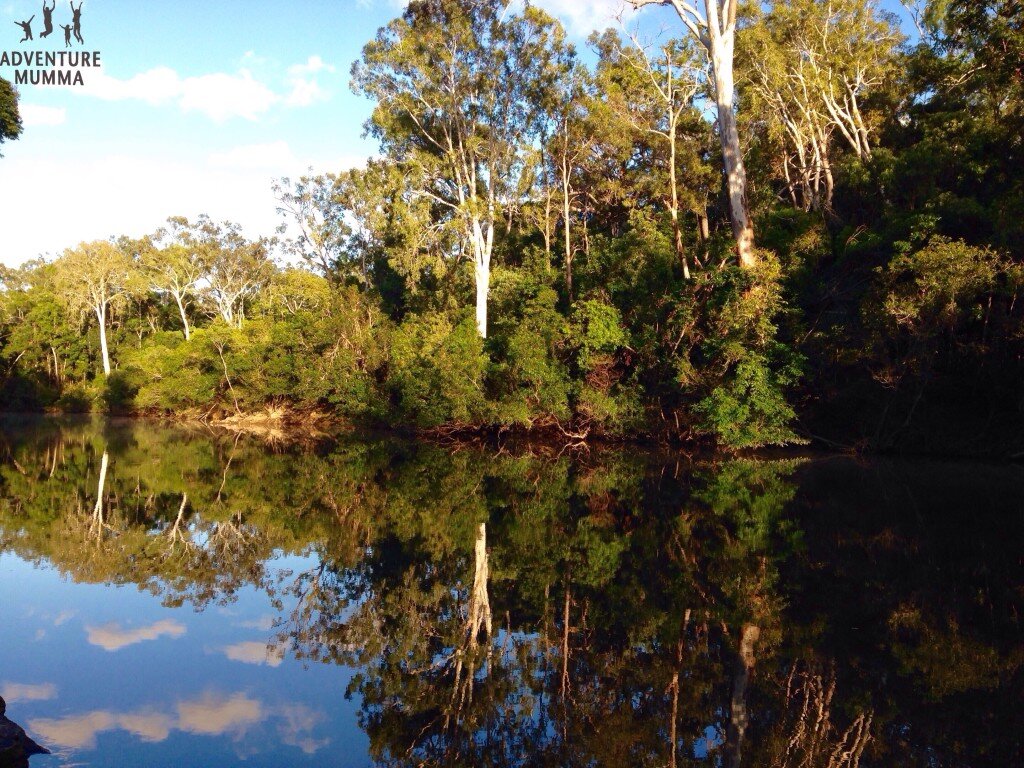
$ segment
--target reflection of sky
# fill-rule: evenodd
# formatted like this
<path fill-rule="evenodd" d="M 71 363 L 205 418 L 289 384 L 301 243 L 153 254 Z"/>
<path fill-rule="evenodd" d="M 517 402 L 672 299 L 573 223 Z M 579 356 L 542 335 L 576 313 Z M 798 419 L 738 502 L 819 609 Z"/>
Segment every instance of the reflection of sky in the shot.
<path fill-rule="evenodd" d="M 117 623 L 110 623 L 98 627 L 86 626 L 87 639 L 90 644 L 98 646 L 108 651 L 113 652 L 130 645 L 149 640 L 155 640 L 165 635 L 172 637 L 179 637 L 187 632 L 185 626 L 175 620 L 164 619 L 148 625 L 132 628 L 123 628 Z"/>
<path fill-rule="evenodd" d="M 239 590 L 237 602 L 196 613 L 191 607 L 166 608 L 154 597 L 135 588 L 71 583 L 50 569 L 33 566 L 8 553 L 0 555 L 0 601 L 5 619 L 0 624 L 0 693 L 9 701 L 8 715 L 56 754 L 33 758 L 33 768 L 70 764 L 92 766 L 266 765 L 366 766 L 367 739 L 356 723 L 358 702 L 344 699 L 351 672 L 338 666 L 317 664 L 307 667 L 269 645 L 275 612 L 266 594 L 251 588 Z M 276 567 L 300 568 L 309 564 L 292 558 L 273 563 Z"/>

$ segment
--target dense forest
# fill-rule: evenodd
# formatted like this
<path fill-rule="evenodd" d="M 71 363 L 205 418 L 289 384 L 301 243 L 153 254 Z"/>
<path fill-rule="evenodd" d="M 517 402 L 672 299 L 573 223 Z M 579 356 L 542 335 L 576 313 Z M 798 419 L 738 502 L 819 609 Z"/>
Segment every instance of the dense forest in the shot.
<path fill-rule="evenodd" d="M 671 5 L 678 15 L 669 35 L 646 39 L 630 15 L 577 52 L 557 20 L 529 4 L 516 12 L 489 0 L 422 0 L 378 32 L 352 68 L 352 88 L 376 104 L 365 130 L 379 142 L 379 154 L 362 168 L 281 180 L 274 185 L 284 224 L 277 236 L 251 240 L 230 222 L 174 217 L 151 236 L 86 243 L 0 274 L 0 401 L 6 409 L 169 413 L 202 419 L 315 417 L 436 432 L 535 430 L 573 439 L 648 437 L 738 448 L 815 440 L 842 447 L 1009 454 L 1022 450 L 1024 318 L 1016 297 L 1024 282 L 1024 12 L 1020 0 L 932 1 L 907 7 L 906 27 L 872 0 L 777 0 L 768 3 L 634 1 L 632 6 Z M 17 94 L 4 82 L 0 86 L 0 140 L 18 138 Z"/>

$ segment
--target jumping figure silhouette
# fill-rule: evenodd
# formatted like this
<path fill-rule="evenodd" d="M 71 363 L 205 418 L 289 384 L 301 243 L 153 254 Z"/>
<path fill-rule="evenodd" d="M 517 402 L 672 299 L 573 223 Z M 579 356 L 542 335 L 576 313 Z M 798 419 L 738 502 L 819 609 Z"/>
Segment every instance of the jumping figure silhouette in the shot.
<path fill-rule="evenodd" d="M 69 49 L 71 46 L 71 39 L 72 29 L 71 25 L 65 25 L 61 24 L 63 25 L 59 25 L 64 31 L 65 44 Z"/>
<path fill-rule="evenodd" d="M 34 15 L 27 21 L 21 21 L 23 22 L 15 21 L 14 23 L 21 27 L 23 31 L 23 37 L 19 42 L 23 43 L 34 39 L 31 28 L 31 24 L 34 19 Z"/>
<path fill-rule="evenodd" d="M 80 0 L 78 8 L 76 9 L 73 3 L 69 0 L 69 4 L 73 13 L 73 24 L 74 36 L 79 43 L 84 44 L 84 40 L 81 34 L 81 13 L 84 0 Z"/>
<path fill-rule="evenodd" d="M 50 35 L 54 30 L 52 22 L 52 13 L 55 8 L 56 0 L 52 0 L 52 5 L 48 6 L 47 5 L 45 0 L 43 0 L 42 12 L 43 11 L 44 30 L 40 35 L 40 39 L 44 38 Z"/>

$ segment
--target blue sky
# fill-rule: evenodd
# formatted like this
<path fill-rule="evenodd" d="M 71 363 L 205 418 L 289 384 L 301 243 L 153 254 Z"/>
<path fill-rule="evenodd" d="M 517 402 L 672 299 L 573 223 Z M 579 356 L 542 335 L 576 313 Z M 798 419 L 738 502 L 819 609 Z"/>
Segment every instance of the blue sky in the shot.
<path fill-rule="evenodd" d="M 168 216 L 207 214 L 240 222 L 250 235 L 271 234 L 279 222 L 270 189 L 272 178 L 302 174 L 308 166 L 320 171 L 335 171 L 363 163 L 376 147 L 360 135 L 371 104 L 349 92 L 349 67 L 379 27 L 401 12 L 402 0 L 314 0 L 266 2 L 235 0 L 83 0 L 82 29 L 85 44 L 74 49 L 101 51 L 103 70 L 84 70 L 85 87 L 21 86 L 20 91 L 25 130 L 20 140 L 3 144 L 0 172 L 0 261 L 13 265 L 42 254 L 55 254 L 82 241 L 122 234 L 141 235 L 158 227 Z M 0 0 L 0 50 L 63 50 L 62 30 L 42 41 L 42 0 Z M 610 26 L 622 0 L 539 0 L 535 2 L 561 18 L 580 46 L 591 29 Z M 21 31 L 13 22 L 34 16 L 35 41 L 19 45 Z M 645 10 L 648 23 L 660 26 L 674 22 L 669 10 Z M 57 0 L 54 25 L 71 23 L 67 0 Z M 0 66 L 0 75 L 14 81 L 14 70 Z"/>

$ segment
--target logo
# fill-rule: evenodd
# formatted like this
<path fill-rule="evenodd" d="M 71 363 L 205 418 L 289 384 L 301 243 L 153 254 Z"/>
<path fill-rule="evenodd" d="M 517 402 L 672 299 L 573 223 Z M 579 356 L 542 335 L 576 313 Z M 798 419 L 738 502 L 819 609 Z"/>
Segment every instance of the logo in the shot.
<path fill-rule="evenodd" d="M 83 70 L 101 66 L 100 51 L 76 50 L 76 46 L 84 46 L 85 42 L 82 32 L 82 21 L 84 0 L 79 0 L 77 8 L 73 0 L 69 0 L 70 13 L 61 12 L 58 16 L 56 26 L 63 30 L 64 49 L 52 50 L 0 50 L 0 67 L 15 67 L 15 85 L 84 85 Z M 41 12 L 43 28 L 39 35 L 40 42 L 55 32 L 54 16 L 57 9 L 57 0 L 43 0 Z M 22 36 L 18 43 L 23 46 L 36 42 L 32 27 L 38 14 L 34 14 L 25 21 L 13 21 L 21 30 Z M 71 23 L 59 23 L 65 19 Z"/>

